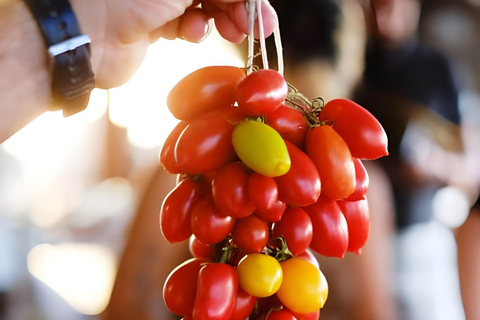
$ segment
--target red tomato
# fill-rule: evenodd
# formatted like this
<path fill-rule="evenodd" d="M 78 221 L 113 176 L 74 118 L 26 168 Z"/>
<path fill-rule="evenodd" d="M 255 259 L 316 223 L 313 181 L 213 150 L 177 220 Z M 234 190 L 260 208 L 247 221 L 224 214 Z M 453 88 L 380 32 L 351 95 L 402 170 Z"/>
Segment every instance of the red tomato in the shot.
<path fill-rule="evenodd" d="M 278 298 L 276 294 L 273 295 L 265 298 L 258 298 L 257 301 L 257 307 L 258 311 L 263 313 L 263 312 L 267 313 L 268 311 L 282 308 L 282 304 Z"/>
<path fill-rule="evenodd" d="M 356 182 L 355 191 L 349 196 L 344 200 L 351 201 L 355 201 L 364 199 L 368 189 L 369 181 L 369 177 L 367 172 L 360 159 L 356 158 L 353 158 L 355 169 L 355 174 Z"/>
<path fill-rule="evenodd" d="M 230 122 L 226 120 L 222 110 L 216 110 L 195 119 L 187 126 L 179 137 L 174 150 L 176 162 L 181 170 L 188 174 L 196 174 L 215 169 L 235 159 L 236 154 L 232 144 L 231 137 L 234 127 Z"/>
<path fill-rule="evenodd" d="M 293 314 L 288 310 L 286 309 L 282 309 L 284 310 L 279 310 L 273 311 L 269 313 L 265 313 L 261 315 L 260 315 L 259 319 L 272 320 L 297 320 Z"/>
<path fill-rule="evenodd" d="M 300 111 L 290 107 L 282 105 L 274 111 L 270 113 L 266 116 L 266 123 L 276 130 L 286 140 L 290 141 L 298 147 L 303 149 L 306 134 L 308 126 L 303 115 Z"/>
<path fill-rule="evenodd" d="M 181 121 L 176 126 L 169 135 L 165 141 L 160 153 L 160 161 L 163 166 L 165 170 L 171 173 L 176 174 L 181 172 L 181 170 L 178 166 L 175 160 L 174 153 L 174 148 L 179 136 L 183 131 L 188 124 L 187 122 Z"/>
<path fill-rule="evenodd" d="M 295 256 L 296 257 L 305 260 L 313 265 L 319 269 L 321 268 L 317 259 L 309 249 L 306 250 L 306 251 L 300 254 Z"/>
<path fill-rule="evenodd" d="M 285 141 L 291 160 L 291 169 L 285 174 L 275 178 L 278 187 L 279 199 L 280 200 L 288 205 L 295 206 L 305 206 L 315 203 L 320 195 L 321 190 L 321 186 L 319 174 L 314 164 L 307 154 L 306 154 L 289 141 Z"/>
<path fill-rule="evenodd" d="M 273 206 L 269 209 L 264 211 L 262 210 L 258 210 L 254 212 L 254 215 L 267 222 L 275 222 L 280 221 L 283 214 L 286 208 L 286 204 L 278 200 L 277 200 Z"/>
<path fill-rule="evenodd" d="M 203 243 L 199 240 L 193 235 L 190 237 L 189 246 L 189 250 L 193 257 L 198 258 L 204 258 L 210 260 L 213 258 L 216 252 L 216 248 L 214 246 L 208 245 Z"/>
<path fill-rule="evenodd" d="M 314 312 L 306 314 L 302 314 L 293 312 L 294 311 L 289 310 L 294 317 L 298 320 L 318 320 L 320 316 L 320 310 L 318 310 Z"/>
<path fill-rule="evenodd" d="M 250 200 L 255 206 L 257 210 L 267 211 L 274 206 L 278 199 L 278 190 L 277 185 L 274 178 L 265 176 L 255 172 L 254 172 L 249 176 L 248 183 L 248 196 Z"/>
<path fill-rule="evenodd" d="M 232 231 L 232 239 L 236 246 L 240 249 L 246 253 L 260 253 L 267 244 L 269 239 L 269 227 L 267 223 L 253 215 L 241 219 L 236 220 L 235 224 Z"/>
<path fill-rule="evenodd" d="M 248 216 L 255 211 L 255 207 L 248 197 L 247 187 L 249 178 L 248 173 L 244 165 L 238 162 L 231 162 L 218 169 L 216 174 L 212 182 L 212 194 L 215 204 L 222 215 L 229 216 L 236 218 L 243 218 Z"/>
<path fill-rule="evenodd" d="M 188 178 L 183 180 L 168 194 L 163 203 L 160 212 L 160 224 L 162 233 L 169 242 L 174 243 L 183 241 L 189 238 L 192 234 L 191 225 L 191 213 L 193 208 L 201 198 L 201 189 L 200 185 L 194 182 L 191 178 Z"/>
<path fill-rule="evenodd" d="M 191 226 L 193 234 L 202 242 L 205 244 L 215 244 L 221 242 L 231 231 L 235 222 L 233 218 L 226 216 L 222 216 L 218 211 L 211 198 L 203 198 L 194 207 L 191 214 Z"/>
<path fill-rule="evenodd" d="M 369 214 L 369 209 L 367 199 L 356 201 L 337 201 L 341 211 L 345 217 L 348 227 L 349 241 L 347 250 L 359 254 L 361 249 L 365 244 L 368 238 L 370 225 Z"/>
<path fill-rule="evenodd" d="M 328 102 L 322 109 L 319 118 L 322 121 L 333 121 L 333 128 L 346 142 L 351 152 L 352 156 L 362 159 L 374 159 L 388 155 L 387 145 L 388 141 L 387 136 L 383 128 L 376 118 L 368 111 L 354 102 L 346 99 L 336 99 Z"/>
<path fill-rule="evenodd" d="M 236 297 L 235 306 L 232 314 L 228 320 L 243 320 L 247 319 L 254 309 L 257 299 L 256 297 L 250 295 L 240 288 L 238 288 L 237 296 Z"/>
<path fill-rule="evenodd" d="M 167 98 L 167 105 L 172 114 L 178 119 L 189 121 L 199 116 L 212 110 L 232 105 L 235 101 L 235 90 L 239 82 L 246 77 L 243 69 L 231 66 L 210 66 L 194 71 L 185 77 L 173 87 Z"/>
<path fill-rule="evenodd" d="M 310 217 L 303 209 L 296 207 L 289 207 L 284 213 L 281 220 L 277 223 L 274 224 L 273 231 L 273 236 L 278 237 L 283 236 L 289 249 L 293 255 L 297 255 L 306 251 L 310 245 L 313 235 L 312 223 Z"/>
<path fill-rule="evenodd" d="M 207 261 L 206 259 L 198 258 L 194 258 L 184 262 L 173 270 L 167 278 L 163 290 L 164 301 L 168 309 L 169 310 L 177 315 L 188 316 L 192 314 L 196 295 L 198 274 L 200 270 Z"/>
<path fill-rule="evenodd" d="M 321 255 L 332 257 L 343 257 L 347 249 L 349 236 L 347 223 L 345 218 L 336 202 L 322 195 L 315 204 L 304 208 L 311 218 L 313 227 L 313 238 L 310 247 Z"/>
<path fill-rule="evenodd" d="M 211 263 L 202 267 L 199 272 L 198 276 L 196 296 L 193 312 L 193 318 L 196 320 L 226 320 L 232 315 L 234 308 L 239 285 L 238 278 L 236 271 L 233 267 L 227 264 L 219 263 Z"/>
<path fill-rule="evenodd" d="M 322 193 L 332 199 L 344 199 L 354 192 L 355 188 L 355 170 L 353 160 L 347 145 L 339 135 L 329 125 L 325 125 L 313 128 L 308 131 L 306 139 L 306 149 L 307 153 L 310 157 L 318 170 L 322 184 Z"/>
<path fill-rule="evenodd" d="M 238 107 L 244 114 L 252 116 L 260 116 L 268 114 L 272 112 L 282 104 L 288 92 L 288 87 L 284 77 L 274 70 L 262 69 L 250 74 L 237 85 L 236 98 Z"/>

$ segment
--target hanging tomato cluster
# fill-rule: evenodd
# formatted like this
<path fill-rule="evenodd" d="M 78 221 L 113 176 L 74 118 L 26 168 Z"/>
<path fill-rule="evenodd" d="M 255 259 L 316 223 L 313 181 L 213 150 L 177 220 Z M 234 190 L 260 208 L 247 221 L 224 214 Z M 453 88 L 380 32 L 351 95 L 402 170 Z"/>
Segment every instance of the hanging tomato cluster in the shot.
<path fill-rule="evenodd" d="M 234 320 L 317 319 L 328 295 L 328 284 L 309 248 L 324 256 L 341 257 L 348 251 L 359 253 L 367 239 L 369 231 L 369 215 L 366 197 L 368 177 L 360 159 L 374 159 L 387 155 L 387 139 L 382 127 L 368 111 L 350 100 L 332 100 L 320 108 L 289 87 L 282 76 L 274 70 L 258 70 L 246 76 L 243 69 L 227 66 L 214 66 L 198 70 L 183 78 L 170 92 L 167 103 L 172 114 L 181 121 L 168 137 L 160 154 L 160 160 L 167 171 L 179 175 L 179 182 L 165 199 L 160 214 L 161 229 L 168 242 L 175 243 L 190 239 L 190 250 L 194 258 L 185 262 L 172 271 L 164 286 L 164 300 L 169 310 L 187 320 Z"/>

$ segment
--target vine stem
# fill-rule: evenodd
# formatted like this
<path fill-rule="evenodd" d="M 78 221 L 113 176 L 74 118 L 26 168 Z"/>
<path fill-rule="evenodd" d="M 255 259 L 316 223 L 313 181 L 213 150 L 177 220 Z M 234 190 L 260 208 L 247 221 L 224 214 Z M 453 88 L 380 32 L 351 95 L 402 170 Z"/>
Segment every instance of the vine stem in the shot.
<path fill-rule="evenodd" d="M 250 1 L 246 2 L 247 11 L 249 15 L 249 24 L 248 45 L 248 52 L 247 65 L 246 67 L 247 71 L 247 75 L 253 72 L 253 68 L 254 48 L 254 34 L 255 12 L 255 0 L 248 0 Z"/>

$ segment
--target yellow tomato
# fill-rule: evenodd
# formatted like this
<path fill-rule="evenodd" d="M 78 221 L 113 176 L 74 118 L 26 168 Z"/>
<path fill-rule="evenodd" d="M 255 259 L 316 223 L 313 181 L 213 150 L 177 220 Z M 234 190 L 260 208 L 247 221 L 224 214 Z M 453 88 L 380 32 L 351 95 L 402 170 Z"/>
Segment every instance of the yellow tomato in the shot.
<path fill-rule="evenodd" d="M 275 258 L 267 255 L 256 253 L 246 255 L 240 262 L 237 267 L 237 272 L 239 279 L 239 283 L 241 288 L 248 293 L 253 296 L 262 298 L 270 296 L 277 292 L 281 285 L 283 276 L 280 264 Z"/>
<path fill-rule="evenodd" d="M 295 312 L 304 314 L 314 312 L 319 309 L 322 308 L 328 296 L 328 284 L 322 272 L 309 262 L 298 258 L 292 258 L 280 263 L 283 270 L 284 278 L 281 286 L 277 293 L 279 299 L 285 307 Z"/>
<path fill-rule="evenodd" d="M 254 171 L 269 177 L 281 176 L 289 171 L 291 163 L 288 151 L 285 142 L 278 132 L 271 127 L 259 121 L 247 120 L 236 126 L 232 135 L 232 142 L 237 154 L 244 164 Z"/>

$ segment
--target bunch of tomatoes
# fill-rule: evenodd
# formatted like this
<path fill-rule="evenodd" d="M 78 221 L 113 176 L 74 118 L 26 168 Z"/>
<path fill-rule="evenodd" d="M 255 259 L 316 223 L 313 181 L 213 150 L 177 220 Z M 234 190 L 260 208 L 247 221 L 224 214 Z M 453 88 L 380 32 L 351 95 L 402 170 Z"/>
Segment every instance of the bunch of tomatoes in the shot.
<path fill-rule="evenodd" d="M 167 103 L 172 115 L 181 120 L 168 137 L 160 153 L 160 160 L 166 170 L 179 176 L 178 184 L 167 196 L 161 208 L 160 219 L 161 230 L 168 241 L 174 243 L 190 239 L 190 250 L 193 257 L 172 271 L 164 285 L 164 298 L 167 308 L 187 320 L 286 320 L 317 319 L 328 295 L 328 284 L 311 250 L 325 256 L 343 257 L 347 251 L 359 253 L 367 239 L 369 231 L 369 214 L 366 196 L 369 178 L 360 159 L 374 159 L 387 155 L 387 139 L 383 128 L 369 112 L 352 101 L 340 99 L 330 101 L 324 105 L 317 100 L 310 101 L 288 85 L 282 75 L 273 70 L 259 70 L 246 75 L 244 69 L 230 66 L 213 66 L 200 69 L 186 76 L 170 92 Z"/>

